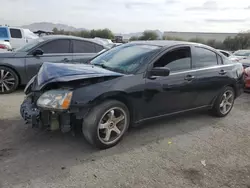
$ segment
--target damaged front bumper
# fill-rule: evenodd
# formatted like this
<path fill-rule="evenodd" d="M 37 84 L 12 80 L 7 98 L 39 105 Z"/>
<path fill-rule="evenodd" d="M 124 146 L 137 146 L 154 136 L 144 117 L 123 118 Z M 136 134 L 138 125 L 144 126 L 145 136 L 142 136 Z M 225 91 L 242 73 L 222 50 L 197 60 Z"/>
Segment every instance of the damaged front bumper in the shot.
<path fill-rule="evenodd" d="M 60 129 L 63 132 L 68 132 L 72 130 L 76 125 L 76 123 L 82 122 L 82 117 L 78 115 L 77 111 L 73 112 L 67 111 L 53 111 L 40 108 L 37 107 L 35 101 L 32 96 L 27 96 L 21 105 L 20 109 L 20 113 L 23 119 L 25 120 L 26 124 L 31 124 L 33 128 L 44 128 L 54 131 L 52 130 L 56 130 Z"/>

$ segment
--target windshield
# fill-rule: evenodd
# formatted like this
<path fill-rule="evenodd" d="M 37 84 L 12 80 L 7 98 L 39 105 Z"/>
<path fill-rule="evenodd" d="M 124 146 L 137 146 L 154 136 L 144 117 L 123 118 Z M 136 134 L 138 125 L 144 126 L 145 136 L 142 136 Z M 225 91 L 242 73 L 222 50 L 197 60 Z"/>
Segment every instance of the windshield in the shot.
<path fill-rule="evenodd" d="M 250 50 L 241 50 L 234 52 L 234 55 L 237 56 L 250 56 Z"/>
<path fill-rule="evenodd" d="M 40 38 L 36 39 L 35 39 L 25 45 L 21 47 L 16 49 L 15 51 L 20 52 L 27 52 L 34 47 L 40 43 L 44 41 L 44 39 Z"/>
<path fill-rule="evenodd" d="M 160 49 L 160 47 L 159 46 L 147 45 L 131 44 L 127 44 L 129 45 L 122 45 L 112 49 L 98 56 L 91 61 L 91 64 L 99 66 L 101 66 L 104 68 L 114 71 L 127 74 L 132 74 L 137 71 L 142 64 L 146 63 L 148 58 L 154 53 Z"/>
<path fill-rule="evenodd" d="M 0 39 L 5 39 L 5 40 L 9 39 L 8 32 L 7 33 L 7 28 L 3 27 L 0 27 Z"/>

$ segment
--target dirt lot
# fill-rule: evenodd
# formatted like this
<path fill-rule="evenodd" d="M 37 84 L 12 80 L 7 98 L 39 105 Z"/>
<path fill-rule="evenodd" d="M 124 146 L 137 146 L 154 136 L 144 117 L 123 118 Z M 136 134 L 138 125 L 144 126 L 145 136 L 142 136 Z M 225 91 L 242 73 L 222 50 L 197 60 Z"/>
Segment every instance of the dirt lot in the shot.
<path fill-rule="evenodd" d="M 185 188 L 190 187 L 195 188 L 206 187 L 217 188 L 215 187 L 226 188 L 230 187 L 250 188 L 250 94 L 244 94 L 237 100 L 234 108 L 229 116 L 223 119 L 211 117 L 205 113 L 195 113 L 146 124 L 136 129 L 132 129 L 121 143 L 115 147 L 105 151 L 98 151 L 87 145 L 82 137 L 74 137 L 68 134 L 41 132 L 32 129 L 22 121 L 19 115 L 19 107 L 24 95 L 20 92 L 10 95 L 0 96 L 0 187 L 7 188 L 20 188 L 79 187 L 105 187 L 109 188 L 114 187 L 136 188 L 147 187 Z"/>

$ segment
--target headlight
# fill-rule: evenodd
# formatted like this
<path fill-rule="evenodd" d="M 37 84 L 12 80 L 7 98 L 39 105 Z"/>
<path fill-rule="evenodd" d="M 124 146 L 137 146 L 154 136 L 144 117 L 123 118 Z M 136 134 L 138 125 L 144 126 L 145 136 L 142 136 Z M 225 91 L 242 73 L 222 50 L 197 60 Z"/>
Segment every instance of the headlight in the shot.
<path fill-rule="evenodd" d="M 64 110 L 68 109 L 71 102 L 72 95 L 72 91 L 64 90 L 50 90 L 41 95 L 37 102 L 37 106 L 45 108 L 54 109 Z"/>

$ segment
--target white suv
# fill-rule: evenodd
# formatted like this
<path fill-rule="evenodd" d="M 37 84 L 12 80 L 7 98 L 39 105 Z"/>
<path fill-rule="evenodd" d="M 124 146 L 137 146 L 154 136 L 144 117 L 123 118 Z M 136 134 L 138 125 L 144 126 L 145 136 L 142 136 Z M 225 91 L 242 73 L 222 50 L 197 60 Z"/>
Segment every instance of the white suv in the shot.
<path fill-rule="evenodd" d="M 12 48 L 14 49 L 19 48 L 23 46 L 34 39 L 40 38 L 38 36 L 33 33 L 28 29 L 18 28 L 14 27 L 0 26 L 0 41 L 9 42 Z"/>

